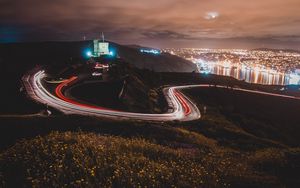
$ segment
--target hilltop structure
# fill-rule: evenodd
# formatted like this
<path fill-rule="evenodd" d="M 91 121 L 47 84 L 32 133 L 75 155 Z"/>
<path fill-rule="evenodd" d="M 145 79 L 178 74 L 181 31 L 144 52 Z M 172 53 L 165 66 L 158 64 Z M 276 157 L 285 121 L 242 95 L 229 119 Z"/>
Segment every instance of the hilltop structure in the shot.
<path fill-rule="evenodd" d="M 100 41 L 97 39 L 96 39 L 92 42 L 94 42 L 94 49 L 93 56 L 95 57 L 99 57 L 105 55 L 111 55 L 109 49 L 109 44 L 107 41 L 106 43 L 104 39 L 104 35 L 102 32 L 102 41 Z"/>

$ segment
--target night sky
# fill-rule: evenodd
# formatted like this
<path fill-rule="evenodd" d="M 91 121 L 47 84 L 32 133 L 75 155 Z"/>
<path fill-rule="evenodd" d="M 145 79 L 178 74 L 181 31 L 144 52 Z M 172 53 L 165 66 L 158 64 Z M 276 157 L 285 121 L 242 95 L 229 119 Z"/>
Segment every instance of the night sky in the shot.
<path fill-rule="evenodd" d="M 101 32 L 104 32 L 108 40 L 129 44 L 138 44 L 156 47 L 174 47 L 243 48 L 267 47 L 300 49 L 300 0 L 294 0 L 170 0 L 56 0 L 0 0 L 0 42 L 44 41 L 51 40 L 82 40 L 84 35 L 88 39 L 99 37 Z"/>

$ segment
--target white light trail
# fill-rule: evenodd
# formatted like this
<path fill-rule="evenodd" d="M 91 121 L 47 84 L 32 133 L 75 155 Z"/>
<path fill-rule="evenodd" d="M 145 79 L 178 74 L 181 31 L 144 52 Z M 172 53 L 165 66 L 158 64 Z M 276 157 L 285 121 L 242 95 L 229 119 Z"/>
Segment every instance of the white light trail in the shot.
<path fill-rule="evenodd" d="M 31 76 L 32 75 L 27 75 L 23 77 L 23 81 L 27 92 L 32 98 L 42 103 L 47 104 L 67 114 L 76 114 L 94 116 L 105 117 L 118 120 L 131 119 L 137 120 L 156 121 L 171 121 L 175 120 L 184 121 L 188 121 L 198 119 L 201 117 L 200 111 L 194 103 L 180 92 L 179 90 L 199 87 L 202 88 L 206 88 L 213 87 L 218 88 L 231 89 L 237 91 L 263 95 L 278 97 L 292 99 L 300 100 L 300 98 L 292 96 L 278 94 L 246 89 L 238 88 L 233 88 L 225 86 L 204 84 L 196 85 L 177 86 L 165 88 L 163 91 L 170 108 L 173 108 L 172 112 L 161 114 L 156 114 L 136 113 L 116 111 L 107 109 L 98 109 L 76 104 L 71 103 L 63 100 L 57 97 L 51 93 L 45 88 L 41 82 L 45 75 L 44 71 L 40 71 Z M 187 114 L 186 111 L 191 112 Z"/>

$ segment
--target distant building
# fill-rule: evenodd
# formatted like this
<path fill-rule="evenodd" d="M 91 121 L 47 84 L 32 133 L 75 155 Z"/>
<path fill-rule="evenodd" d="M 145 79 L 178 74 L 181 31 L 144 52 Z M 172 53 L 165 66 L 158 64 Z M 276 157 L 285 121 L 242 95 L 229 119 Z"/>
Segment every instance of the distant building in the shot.
<path fill-rule="evenodd" d="M 108 55 L 110 54 L 109 49 L 109 43 L 107 42 L 99 42 L 99 40 L 94 40 L 94 57 L 99 57 L 103 55 Z"/>
<path fill-rule="evenodd" d="M 94 52 L 93 56 L 95 57 L 99 57 L 103 55 L 110 55 L 109 47 L 109 43 L 104 41 L 104 36 L 102 32 L 102 41 L 100 41 L 97 39 L 93 41 L 94 43 Z"/>

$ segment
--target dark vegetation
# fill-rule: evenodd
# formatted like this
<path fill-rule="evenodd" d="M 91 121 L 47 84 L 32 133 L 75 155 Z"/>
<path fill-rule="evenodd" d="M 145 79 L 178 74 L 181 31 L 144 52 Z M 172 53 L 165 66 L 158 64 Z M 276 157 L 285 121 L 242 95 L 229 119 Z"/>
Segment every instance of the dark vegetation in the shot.
<path fill-rule="evenodd" d="M 126 47 L 115 44 L 114 44 L 116 49 L 119 53 L 118 54 L 128 62 L 132 63 L 135 67 L 142 69 L 146 69 L 158 72 L 192 72 L 197 71 L 197 69 L 196 65 L 191 62 L 177 56 L 176 56 L 169 54 L 154 55 L 148 54 L 141 54 L 139 51 L 139 47 L 137 46 L 134 47 L 130 46 L 126 46 Z"/>
<path fill-rule="evenodd" d="M 291 99 L 286 99 L 261 95 L 255 94 L 251 94 L 237 91 L 214 88 L 208 89 L 193 89 L 186 91 L 196 102 L 202 106 L 205 105 L 209 107 L 207 115 L 216 114 L 220 114 L 228 121 L 233 122 L 240 129 L 258 138 L 262 139 L 275 141 L 279 143 L 297 147 L 300 146 L 299 130 L 300 120 L 299 112 L 297 109 L 300 105 L 300 101 Z"/>
<path fill-rule="evenodd" d="M 33 103 L 28 102 L 26 97 L 21 96 L 19 92 L 21 85 L 20 81 L 25 72 L 30 71 L 33 67 L 40 66 L 47 67 L 48 71 L 55 75 L 61 75 L 62 73 L 66 73 L 66 67 L 71 66 L 75 67 L 79 64 L 81 64 L 87 60 L 85 54 L 87 49 L 92 49 L 92 41 L 84 41 L 80 42 L 50 42 L 30 43 L 0 44 L 0 78 L 1 90 L 0 111 L 2 114 L 7 113 L 35 113 L 39 111 L 40 107 Z M 126 62 L 130 62 L 131 65 L 144 69 L 166 72 L 170 71 L 175 72 L 190 72 L 195 71 L 196 68 L 194 64 L 181 58 L 167 54 L 160 56 L 153 56 L 146 54 L 141 54 L 137 48 L 133 48 L 129 46 L 122 46 L 112 42 L 111 45 Z M 12 99 L 16 102 L 11 103 Z M 69 68 L 68 71 L 72 71 Z"/>
<path fill-rule="evenodd" d="M 222 89 L 211 88 L 209 89 L 192 89 L 184 91 L 197 104 L 203 115 L 202 119 L 190 122 L 148 123 L 143 122 L 123 121 L 113 122 L 109 120 L 90 117 L 64 115 L 59 113 L 49 117 L 44 116 L 22 117 L 0 117 L 0 187 L 61 187 L 65 186 L 76 187 L 90 186 L 103 187 L 136 187 L 140 186 L 167 187 L 174 185 L 182 187 L 300 187 L 300 151 L 299 147 L 300 117 L 297 109 L 300 104 L 296 101 L 245 93 Z M 28 44 L 19 44 L 10 46 L 1 46 L 1 78 L 2 87 L 9 89 L 1 91 L 1 113 L 36 113 L 45 107 L 35 103 L 19 92 L 19 80 L 25 71 L 42 61 L 52 67 L 51 74 L 69 76 L 77 67 L 77 63 L 83 60 L 79 55 L 76 59 L 75 54 L 80 54 L 82 50 L 61 50 L 67 47 L 81 49 L 83 45 L 68 43 L 63 44 L 55 43 L 46 44 L 32 44 L 27 48 Z M 160 86 L 204 83 L 217 84 L 282 93 L 299 95 L 298 87 L 290 87 L 288 91 L 279 91 L 283 87 L 253 85 L 225 77 L 192 73 L 156 73 L 150 70 L 139 70 L 129 65 L 122 69 L 124 75 L 128 74 L 128 90 L 121 102 L 128 110 L 140 110 L 156 112 L 166 111 Z M 61 62 L 76 66 L 66 72 L 62 71 L 66 65 Z M 98 101 L 96 95 L 101 94 L 99 89 L 92 102 Z M 14 54 L 12 49 L 21 51 L 18 56 Z M 205 113 L 203 111 L 205 105 L 207 109 Z"/>

